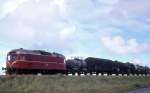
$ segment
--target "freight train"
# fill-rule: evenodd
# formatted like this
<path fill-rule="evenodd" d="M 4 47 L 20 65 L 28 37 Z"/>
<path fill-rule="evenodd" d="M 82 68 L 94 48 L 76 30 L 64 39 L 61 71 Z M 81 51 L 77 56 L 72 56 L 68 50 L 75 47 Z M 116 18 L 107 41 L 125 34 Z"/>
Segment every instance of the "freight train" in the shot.
<path fill-rule="evenodd" d="M 77 73 L 78 75 L 83 74 L 85 75 L 90 74 L 90 75 L 94 74 L 99 75 L 99 74 L 104 75 L 104 74 L 111 75 L 113 74 L 118 75 L 120 74 L 125 75 L 136 75 L 146 75 L 150 74 L 150 68 L 146 66 L 135 65 L 129 62 L 125 63 L 117 61 L 114 61 L 106 59 L 97 58 L 93 57 L 89 57 L 85 59 L 75 58 L 66 60 L 65 56 L 61 54 L 54 52 L 52 53 L 41 50 L 28 50 L 24 49 L 20 48 L 22 49 L 16 49 L 12 50 L 7 54 L 6 67 L 5 69 L 7 74 L 11 75 L 12 74 L 39 74 L 37 73 L 46 74 L 70 74 L 74 75 Z"/>

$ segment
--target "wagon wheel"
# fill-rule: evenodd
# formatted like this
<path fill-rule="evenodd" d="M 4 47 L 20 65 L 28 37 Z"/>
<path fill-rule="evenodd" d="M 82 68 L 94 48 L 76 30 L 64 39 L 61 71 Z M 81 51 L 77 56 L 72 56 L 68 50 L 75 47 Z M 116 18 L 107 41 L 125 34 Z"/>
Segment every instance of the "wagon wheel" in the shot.
<path fill-rule="evenodd" d="M 87 72 L 84 72 L 84 75 L 87 75 Z"/>
<path fill-rule="evenodd" d="M 79 71 L 78 73 L 79 77 L 81 73 Z"/>
<path fill-rule="evenodd" d="M 96 75 L 99 75 L 99 72 L 96 72 Z"/>
<path fill-rule="evenodd" d="M 75 75 L 75 72 L 72 72 L 72 75 Z"/>

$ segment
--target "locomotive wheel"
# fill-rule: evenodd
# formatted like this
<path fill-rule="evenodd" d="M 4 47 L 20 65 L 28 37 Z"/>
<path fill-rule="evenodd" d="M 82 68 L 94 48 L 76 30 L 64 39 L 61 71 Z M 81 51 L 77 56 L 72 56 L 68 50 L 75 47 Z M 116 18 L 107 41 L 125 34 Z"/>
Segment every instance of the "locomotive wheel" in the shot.
<path fill-rule="evenodd" d="M 79 77 L 81 73 L 79 71 L 78 73 Z"/>
<path fill-rule="evenodd" d="M 67 75 L 70 73 L 67 71 L 64 72 L 66 76 Z"/>
<path fill-rule="evenodd" d="M 72 75 L 75 75 L 75 72 L 72 72 Z"/>
<path fill-rule="evenodd" d="M 133 76 L 136 76 L 134 75 L 136 74 L 132 73 Z"/>
<path fill-rule="evenodd" d="M 96 75 L 99 75 L 99 72 L 96 72 Z"/>
<path fill-rule="evenodd" d="M 112 73 L 109 74 L 112 75 Z"/>
<path fill-rule="evenodd" d="M 147 76 L 147 73 L 145 73 L 145 76 Z"/>
<path fill-rule="evenodd" d="M 107 73 L 107 76 L 110 76 L 110 73 Z"/>
<path fill-rule="evenodd" d="M 90 75 L 92 75 L 92 72 L 90 72 Z"/>

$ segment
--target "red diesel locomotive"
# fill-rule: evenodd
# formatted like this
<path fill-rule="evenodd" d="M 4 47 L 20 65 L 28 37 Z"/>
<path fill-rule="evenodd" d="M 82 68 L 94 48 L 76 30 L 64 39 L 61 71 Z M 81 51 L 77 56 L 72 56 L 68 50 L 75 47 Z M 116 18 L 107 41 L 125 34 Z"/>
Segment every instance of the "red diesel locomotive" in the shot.
<path fill-rule="evenodd" d="M 30 50 L 20 49 L 16 49 L 11 51 L 7 54 L 6 71 L 6 74 L 37 74 L 39 73 L 44 74 L 48 74 L 63 73 L 63 75 L 66 71 L 65 58 L 66 57 L 62 55 L 57 53 L 50 53 L 45 51 L 37 50 Z"/>

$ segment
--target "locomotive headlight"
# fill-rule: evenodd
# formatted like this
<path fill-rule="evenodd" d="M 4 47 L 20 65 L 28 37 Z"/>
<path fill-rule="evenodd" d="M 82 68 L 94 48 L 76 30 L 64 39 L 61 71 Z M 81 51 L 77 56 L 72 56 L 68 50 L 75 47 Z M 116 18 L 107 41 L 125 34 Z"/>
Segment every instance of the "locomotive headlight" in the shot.
<path fill-rule="evenodd" d="M 9 61 L 11 60 L 11 56 L 9 54 L 7 57 L 8 62 Z"/>

